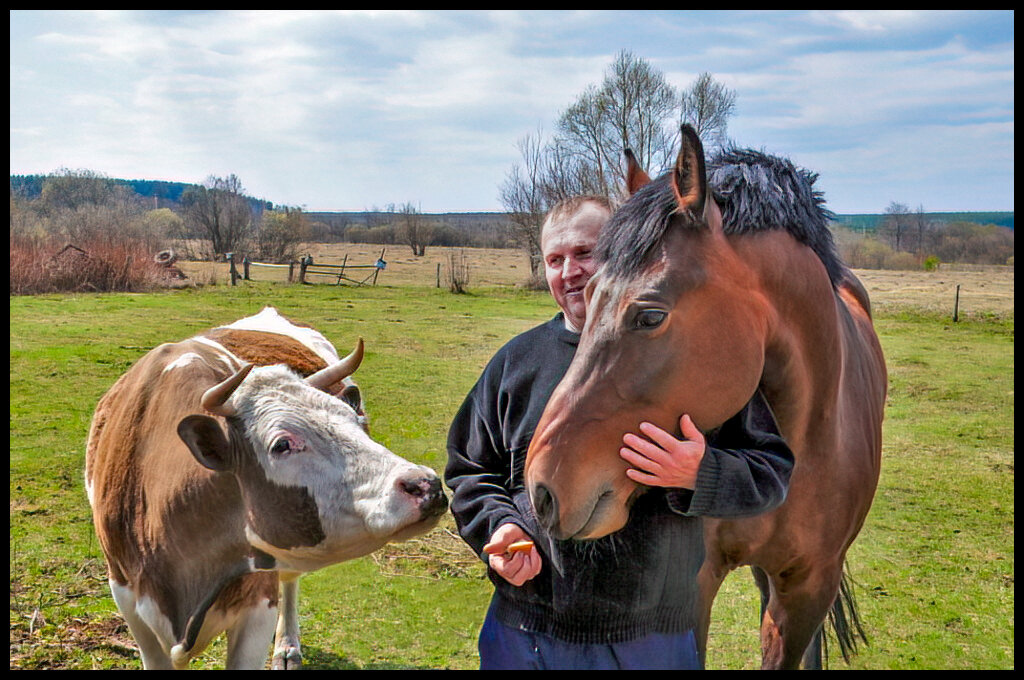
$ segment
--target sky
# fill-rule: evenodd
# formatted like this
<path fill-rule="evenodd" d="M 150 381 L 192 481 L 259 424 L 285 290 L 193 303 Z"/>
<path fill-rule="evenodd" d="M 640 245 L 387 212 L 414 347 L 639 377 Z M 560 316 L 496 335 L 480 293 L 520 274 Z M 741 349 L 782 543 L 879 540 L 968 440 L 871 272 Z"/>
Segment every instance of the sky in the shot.
<path fill-rule="evenodd" d="M 88 170 L 108 177 L 196 183 L 235 174 L 249 195 L 310 211 L 357 211 L 411 203 L 425 213 L 501 211 L 499 187 L 521 157 L 516 143 L 528 135 L 551 136 L 561 113 L 590 85 L 599 85 L 616 54 L 626 49 L 663 73 L 670 84 L 683 90 L 705 71 L 736 93 L 736 107 L 727 132 L 737 145 L 784 156 L 815 172 L 829 208 L 838 213 L 882 213 L 893 202 L 930 212 L 1013 211 L 1014 11 L 834 10 L 766 11 L 246 11 L 12 10 L 10 14 L 10 174 L 47 174 L 61 170 Z"/>

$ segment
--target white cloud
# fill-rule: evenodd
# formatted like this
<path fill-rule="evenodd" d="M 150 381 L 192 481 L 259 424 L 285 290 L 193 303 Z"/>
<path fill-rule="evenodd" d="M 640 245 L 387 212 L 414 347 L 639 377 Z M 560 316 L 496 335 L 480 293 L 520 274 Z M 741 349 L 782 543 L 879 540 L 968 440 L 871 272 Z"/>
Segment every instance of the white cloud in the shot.
<path fill-rule="evenodd" d="M 551 132 L 557 116 L 589 84 L 599 82 L 616 52 L 626 48 L 660 68 L 677 87 L 687 86 L 699 72 L 709 71 L 740 95 L 730 132 L 741 143 L 815 162 L 823 178 L 844 178 L 844 187 L 871 187 L 873 166 L 913 168 L 913 158 L 934 159 L 934 134 L 970 139 L 966 156 L 997 160 L 995 170 L 1012 178 L 1013 64 L 1012 13 L 887 11 L 721 12 L 153 11 L 18 11 L 11 13 L 11 173 L 48 172 L 60 167 L 83 167 L 112 175 L 200 181 L 208 175 L 236 173 L 251 192 L 275 201 L 322 209 L 353 209 L 411 200 L 430 210 L 497 209 L 497 187 L 518 155 L 515 141 L 541 126 Z M 1012 189 L 995 206 L 1012 209 Z M 911 183 L 910 169 L 891 181 Z M 863 189 L 861 202 L 878 193 Z"/>

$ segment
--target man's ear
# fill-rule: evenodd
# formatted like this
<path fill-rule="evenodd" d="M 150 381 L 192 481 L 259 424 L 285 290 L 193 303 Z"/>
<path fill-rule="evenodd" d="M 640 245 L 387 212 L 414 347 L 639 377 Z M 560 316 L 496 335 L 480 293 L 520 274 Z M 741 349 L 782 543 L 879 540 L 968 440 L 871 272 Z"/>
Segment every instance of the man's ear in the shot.
<path fill-rule="evenodd" d="M 220 424 L 215 418 L 204 415 L 189 415 L 180 421 L 177 430 L 179 435 L 199 463 L 210 470 L 221 472 L 232 470 L 234 466 L 231 458 L 229 441 Z"/>

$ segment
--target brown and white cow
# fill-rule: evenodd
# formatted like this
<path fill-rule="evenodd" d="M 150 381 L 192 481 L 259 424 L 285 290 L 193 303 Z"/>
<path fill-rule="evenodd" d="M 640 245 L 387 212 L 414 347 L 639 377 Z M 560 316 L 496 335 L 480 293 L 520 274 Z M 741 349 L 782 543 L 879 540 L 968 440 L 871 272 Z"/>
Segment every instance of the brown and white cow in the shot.
<path fill-rule="evenodd" d="M 297 615 L 298 575 L 372 552 L 389 541 L 406 539 L 430 529 L 448 506 L 436 473 L 399 457 L 369 438 L 358 390 L 349 377 L 362 359 L 362 340 L 352 354 L 340 361 L 334 347 L 317 331 L 293 324 L 269 307 L 257 315 L 180 342 L 160 345 L 141 358 L 100 400 L 91 425 L 86 456 L 86 484 L 97 534 L 106 557 L 111 592 L 138 643 L 145 668 L 183 668 L 223 631 L 228 633 L 227 668 L 263 668 L 275 633 L 274 668 L 301 665 Z"/>

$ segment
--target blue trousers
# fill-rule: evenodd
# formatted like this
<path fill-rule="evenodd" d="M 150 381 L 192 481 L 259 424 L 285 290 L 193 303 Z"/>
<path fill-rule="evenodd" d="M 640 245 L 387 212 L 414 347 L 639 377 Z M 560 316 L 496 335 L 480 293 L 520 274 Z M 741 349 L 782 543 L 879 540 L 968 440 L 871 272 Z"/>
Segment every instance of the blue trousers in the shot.
<path fill-rule="evenodd" d="M 612 644 L 572 644 L 544 635 L 509 627 L 498 621 L 491 608 L 488 612 L 482 627 L 478 643 L 481 670 L 654 670 L 663 669 L 702 670 L 693 630 L 682 634 L 652 634 L 636 640 Z"/>

